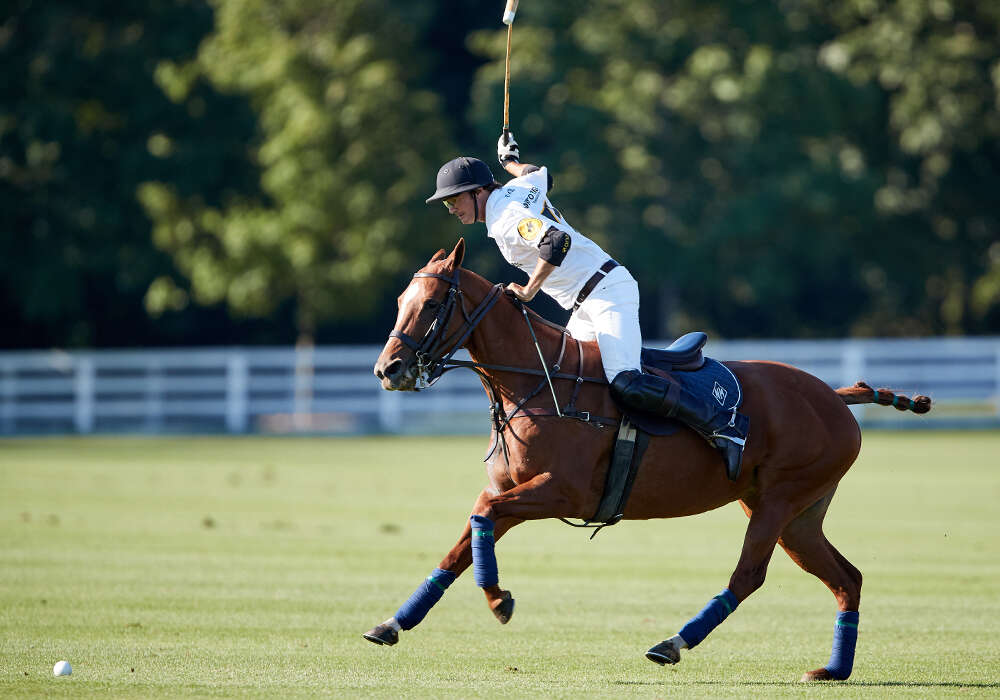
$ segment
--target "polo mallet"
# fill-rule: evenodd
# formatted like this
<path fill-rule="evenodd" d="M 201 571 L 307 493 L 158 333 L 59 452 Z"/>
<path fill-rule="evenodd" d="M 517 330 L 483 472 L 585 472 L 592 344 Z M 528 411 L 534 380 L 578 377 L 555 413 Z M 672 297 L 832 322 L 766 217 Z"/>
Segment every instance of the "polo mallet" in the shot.
<path fill-rule="evenodd" d="M 503 119 L 503 134 L 505 137 L 509 135 L 509 96 L 510 74 L 510 60 L 511 48 L 512 26 L 518 6 L 519 0 L 507 0 L 502 22 L 508 26 L 506 50 L 504 96 Z"/>

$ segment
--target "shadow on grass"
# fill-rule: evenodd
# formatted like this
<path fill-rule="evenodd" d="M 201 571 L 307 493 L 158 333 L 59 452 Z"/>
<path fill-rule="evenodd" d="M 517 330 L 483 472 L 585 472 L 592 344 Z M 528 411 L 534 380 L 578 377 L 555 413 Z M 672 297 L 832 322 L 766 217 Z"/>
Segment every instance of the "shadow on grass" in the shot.
<path fill-rule="evenodd" d="M 932 688 L 1000 688 L 1000 682 L 979 683 L 971 682 L 927 682 L 905 681 L 846 681 L 839 684 L 843 685 L 865 687 L 899 687 Z"/>
<path fill-rule="evenodd" d="M 613 685 L 660 686 L 666 683 L 680 685 L 733 686 L 747 686 L 832 687 L 901 687 L 924 688 L 976 688 L 981 689 L 1000 688 L 1000 682 L 979 683 L 973 682 L 928 682 L 906 681 L 854 681 L 816 682 L 812 683 L 787 681 L 679 681 L 675 679 L 665 679 L 657 681 L 633 681 L 621 680 L 613 681 Z"/>

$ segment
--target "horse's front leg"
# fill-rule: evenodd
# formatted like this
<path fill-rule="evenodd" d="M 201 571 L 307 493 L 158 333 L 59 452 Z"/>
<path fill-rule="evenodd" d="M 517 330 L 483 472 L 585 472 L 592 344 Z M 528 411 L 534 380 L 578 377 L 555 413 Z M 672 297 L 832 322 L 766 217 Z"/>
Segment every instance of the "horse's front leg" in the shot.
<path fill-rule="evenodd" d="M 573 498 L 550 473 L 543 473 L 509 490 L 496 494 L 485 490 L 477 501 L 470 519 L 468 532 L 471 536 L 470 546 L 474 577 L 477 585 L 483 589 L 490 609 L 502 624 L 509 622 L 514 610 L 514 600 L 509 591 L 500 588 L 497 562 L 495 554 L 495 540 L 513 526 L 525 520 L 555 517 L 572 517 L 577 515 Z"/>
<path fill-rule="evenodd" d="M 463 571 L 473 564 L 473 572 L 475 583 L 484 590 L 490 609 L 502 624 L 509 622 L 513 612 L 514 600 L 509 592 L 500 588 L 494 547 L 495 541 L 511 528 L 523 520 L 515 518 L 499 518 L 494 522 L 488 518 L 473 514 L 467 523 L 461 539 L 441 563 L 441 568 L 453 571 Z M 476 503 L 477 509 L 492 495 L 485 490 Z"/>
<path fill-rule="evenodd" d="M 457 577 L 473 563 L 473 529 L 471 518 L 458 541 L 440 563 L 395 614 L 363 635 L 368 640 L 381 645 L 393 645 L 397 643 L 400 631 L 409 630 L 421 622 L 431 608 L 442 598 L 445 591 Z M 513 600 L 507 592 L 500 589 L 497 584 L 487 588 L 487 597 L 492 596 L 491 608 L 503 624 L 509 621 L 513 608 Z M 521 521 L 513 518 L 503 518 L 490 530 L 491 544 L 511 527 Z M 495 493 L 490 490 L 483 490 L 476 502 L 475 509 L 481 508 Z M 481 530 L 477 537 L 482 537 Z"/>
<path fill-rule="evenodd" d="M 473 564 L 475 581 L 484 591 L 490 609 L 501 623 L 508 623 L 513 612 L 514 601 L 509 592 L 500 588 L 494 546 L 495 541 L 513 526 L 525 520 L 552 517 L 576 517 L 571 501 L 554 482 L 550 474 L 542 474 L 510 490 L 498 493 L 490 489 L 484 490 L 477 500 L 470 518 L 459 540 L 440 564 L 399 609 L 395 615 L 362 636 L 377 644 L 393 645 L 398 641 L 398 632 L 414 628 L 441 598 L 444 592 L 460 574 Z"/>

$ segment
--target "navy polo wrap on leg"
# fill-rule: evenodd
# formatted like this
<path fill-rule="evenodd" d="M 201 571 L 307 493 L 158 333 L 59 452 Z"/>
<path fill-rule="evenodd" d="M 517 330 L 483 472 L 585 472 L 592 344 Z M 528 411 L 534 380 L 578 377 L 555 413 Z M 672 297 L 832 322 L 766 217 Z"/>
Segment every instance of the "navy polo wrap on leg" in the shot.
<path fill-rule="evenodd" d="M 488 518 L 473 514 L 470 518 L 471 528 L 471 542 L 474 578 L 477 586 L 484 588 L 498 584 L 498 569 L 495 554 L 494 523 Z"/>
<path fill-rule="evenodd" d="M 845 680 L 851 675 L 855 654 L 859 620 L 859 611 L 847 611 L 839 612 L 836 619 L 831 656 L 826 668 L 832 677 L 838 680 Z"/>
<path fill-rule="evenodd" d="M 395 615 L 396 620 L 403 630 L 409 630 L 419 624 L 429 611 L 441 598 L 444 592 L 455 579 L 455 574 L 446 570 L 436 568 L 432 573 L 400 608 Z"/>
<path fill-rule="evenodd" d="M 735 610 L 739 603 L 733 594 L 728 589 L 724 589 L 721 593 L 713 598 L 696 616 L 686 623 L 679 633 L 689 648 L 693 648 L 703 640 L 716 627 L 722 622 Z"/>

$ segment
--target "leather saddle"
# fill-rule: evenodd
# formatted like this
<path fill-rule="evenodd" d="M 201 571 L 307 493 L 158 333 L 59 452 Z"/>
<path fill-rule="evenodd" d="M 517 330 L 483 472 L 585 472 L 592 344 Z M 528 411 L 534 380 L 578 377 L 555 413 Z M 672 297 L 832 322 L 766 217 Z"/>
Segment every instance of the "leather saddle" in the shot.
<path fill-rule="evenodd" d="M 712 397 L 720 403 L 720 410 L 737 408 L 742 401 L 742 390 L 735 376 L 719 361 L 704 356 L 702 350 L 709 336 L 703 332 L 697 331 L 684 334 L 665 349 L 643 348 L 641 352 L 642 368 L 644 372 L 668 377 L 680 383 L 694 394 Z M 659 436 L 672 434 L 682 425 L 679 421 L 655 414 L 632 411 L 618 404 L 618 409 L 628 416 L 635 426 L 652 435 Z"/>
<path fill-rule="evenodd" d="M 682 372 L 694 371 L 702 368 L 705 362 L 702 350 L 708 339 L 707 333 L 696 331 L 687 333 L 676 340 L 665 349 L 648 348 L 644 347 L 641 351 L 641 361 L 643 365 L 667 372 L 677 371 Z"/>

